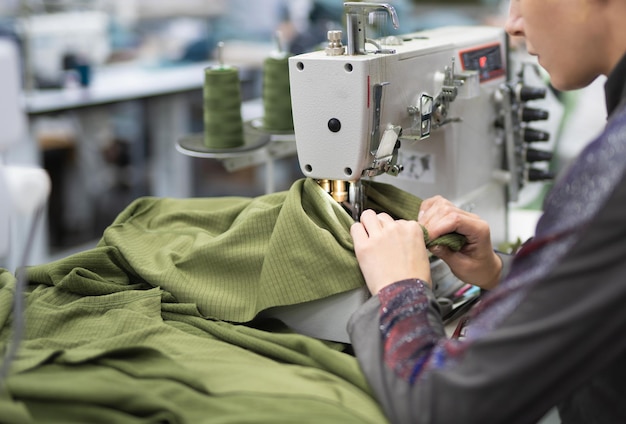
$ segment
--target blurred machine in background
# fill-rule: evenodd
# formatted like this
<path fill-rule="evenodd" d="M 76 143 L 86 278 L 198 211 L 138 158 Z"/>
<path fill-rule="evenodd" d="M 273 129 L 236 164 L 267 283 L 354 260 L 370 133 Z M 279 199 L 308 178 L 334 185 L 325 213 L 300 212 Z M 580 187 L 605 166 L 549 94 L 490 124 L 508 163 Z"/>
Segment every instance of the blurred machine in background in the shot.
<path fill-rule="evenodd" d="M 44 170 L 37 167 L 7 164 L 7 151 L 23 142 L 26 137 L 26 121 L 21 105 L 20 88 L 19 55 L 14 43 L 0 39 L 0 108 L 0 160 L 0 266 L 7 267 L 16 267 L 23 258 L 19 256 L 25 248 L 25 255 L 32 246 L 27 248 L 21 234 L 13 234 L 20 225 L 19 218 L 34 216 L 36 211 L 44 209 L 50 190 L 50 180 Z M 35 228 L 35 223 L 30 227 Z"/>

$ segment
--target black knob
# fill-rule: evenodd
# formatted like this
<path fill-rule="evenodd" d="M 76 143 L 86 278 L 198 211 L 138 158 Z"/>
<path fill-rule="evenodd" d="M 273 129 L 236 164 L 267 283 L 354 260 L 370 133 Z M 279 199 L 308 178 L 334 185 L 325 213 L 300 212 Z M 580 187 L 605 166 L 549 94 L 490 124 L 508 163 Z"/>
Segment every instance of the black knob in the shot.
<path fill-rule="evenodd" d="M 553 172 L 549 171 L 542 170 L 534 168 L 530 168 L 528 171 L 528 181 L 540 181 L 551 180 L 555 178 L 555 174 Z"/>
<path fill-rule="evenodd" d="M 518 100 L 523 102 L 541 99 L 545 99 L 547 92 L 546 88 L 542 87 L 535 87 L 525 86 L 520 84 L 517 88 L 517 96 Z"/>
<path fill-rule="evenodd" d="M 527 149 L 526 154 L 526 161 L 531 163 L 536 162 L 548 161 L 552 160 L 553 155 L 552 152 L 534 149 Z"/>
<path fill-rule="evenodd" d="M 533 129 L 528 127 L 523 129 L 523 140 L 527 142 L 542 142 L 550 140 L 550 134 L 545 131 Z"/>
<path fill-rule="evenodd" d="M 545 110 L 541 109 L 525 107 L 522 110 L 521 117 L 522 121 L 526 122 L 533 121 L 543 120 L 547 120 L 549 116 L 549 112 Z"/>

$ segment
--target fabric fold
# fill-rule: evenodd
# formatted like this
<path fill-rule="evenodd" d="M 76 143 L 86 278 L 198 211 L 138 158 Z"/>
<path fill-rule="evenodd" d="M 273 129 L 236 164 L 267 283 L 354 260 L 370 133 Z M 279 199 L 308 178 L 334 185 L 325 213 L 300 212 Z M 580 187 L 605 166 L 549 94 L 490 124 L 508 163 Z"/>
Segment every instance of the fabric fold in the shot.
<path fill-rule="evenodd" d="M 26 333 L 0 396 L 3 422 L 117 422 L 124 423 L 181 422 L 275 422 L 286 419 L 293 422 L 382 423 L 387 422 L 354 358 L 342 343 L 331 343 L 294 333 L 278 321 L 259 318 L 260 312 L 273 307 L 308 302 L 364 286 L 349 233 L 352 217 L 311 179 L 301 179 L 287 191 L 253 198 L 231 197 L 187 199 L 141 198 L 131 203 L 106 230 L 96 247 L 53 262 L 27 268 L 29 286 L 26 295 Z M 415 219 L 420 200 L 389 185 L 366 183 L 367 207 L 389 213 L 396 218 Z M 8 271 L 0 270 L 0 350 L 5 350 L 11 341 L 12 303 L 16 280 Z"/>

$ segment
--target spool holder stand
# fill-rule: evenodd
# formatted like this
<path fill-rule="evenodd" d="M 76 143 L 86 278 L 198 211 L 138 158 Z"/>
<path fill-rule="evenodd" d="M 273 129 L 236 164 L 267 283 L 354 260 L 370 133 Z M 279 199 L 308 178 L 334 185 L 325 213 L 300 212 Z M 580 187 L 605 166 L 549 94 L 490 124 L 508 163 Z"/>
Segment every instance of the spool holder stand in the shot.
<path fill-rule="evenodd" d="M 222 163 L 227 171 L 231 172 L 260 165 L 266 165 L 265 192 L 270 193 L 275 192 L 274 160 L 294 156 L 296 152 L 295 134 L 291 132 L 271 132 L 263 129 L 259 118 L 244 120 L 244 133 L 245 143 L 242 147 L 222 149 L 209 149 L 204 144 L 204 135 L 200 133 L 189 134 L 182 137 L 176 142 L 176 148 L 178 152 L 191 157 L 218 160 Z M 249 116 L 253 114 L 251 109 L 256 109 L 258 100 L 242 104 L 242 116 Z"/>

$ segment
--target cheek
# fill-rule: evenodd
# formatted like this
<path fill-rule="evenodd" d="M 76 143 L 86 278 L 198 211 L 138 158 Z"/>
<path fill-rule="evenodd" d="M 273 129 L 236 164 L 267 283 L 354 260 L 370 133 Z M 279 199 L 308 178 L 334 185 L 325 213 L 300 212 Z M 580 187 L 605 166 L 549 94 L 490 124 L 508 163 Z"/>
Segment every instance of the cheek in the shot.
<path fill-rule="evenodd" d="M 596 78 L 598 74 L 590 66 L 586 66 L 578 58 L 573 55 L 568 56 L 560 58 L 558 61 L 554 60 L 545 64 L 545 68 L 549 73 L 552 85 L 556 88 L 563 91 L 580 89 L 586 86 Z"/>
<path fill-rule="evenodd" d="M 529 51 L 539 55 L 540 64 L 547 70 L 555 87 L 562 90 L 576 89 L 586 85 L 597 76 L 596 66 L 598 55 L 602 54 L 602 42 L 594 36 L 591 29 L 599 24 L 594 21 L 586 0 L 527 0 L 520 3 L 524 10 L 526 42 Z"/>
<path fill-rule="evenodd" d="M 572 30 L 564 32 L 560 34 L 560 40 L 552 48 L 550 60 L 551 72 L 560 74 L 560 78 L 561 82 L 557 88 L 564 90 L 569 90 L 578 89 L 586 86 L 602 73 L 607 54 L 604 48 L 605 42 L 600 38 L 593 37 L 589 30 L 585 33 L 580 27 L 570 26 Z"/>

